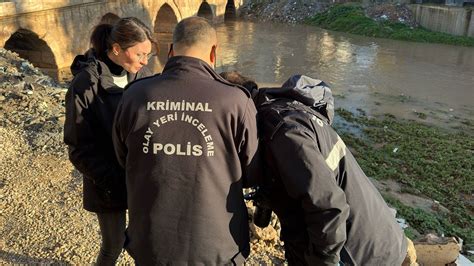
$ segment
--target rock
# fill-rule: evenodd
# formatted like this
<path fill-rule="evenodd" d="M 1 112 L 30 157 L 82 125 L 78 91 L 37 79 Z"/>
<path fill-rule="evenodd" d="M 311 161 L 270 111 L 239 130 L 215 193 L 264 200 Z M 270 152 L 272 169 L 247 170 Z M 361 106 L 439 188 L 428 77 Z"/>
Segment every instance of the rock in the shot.
<path fill-rule="evenodd" d="M 261 240 L 274 240 L 276 241 L 279 237 L 276 231 L 272 226 L 268 226 L 264 228 L 263 229 L 258 227 L 253 224 L 250 224 L 250 227 L 251 231 L 256 237 L 257 238 Z"/>
<path fill-rule="evenodd" d="M 459 255 L 461 250 L 461 247 L 458 241 L 453 237 L 439 237 L 433 234 L 429 234 L 424 237 L 415 241 L 414 242 L 415 247 L 417 255 L 417 262 L 423 265 L 442 266 L 455 262 Z"/>

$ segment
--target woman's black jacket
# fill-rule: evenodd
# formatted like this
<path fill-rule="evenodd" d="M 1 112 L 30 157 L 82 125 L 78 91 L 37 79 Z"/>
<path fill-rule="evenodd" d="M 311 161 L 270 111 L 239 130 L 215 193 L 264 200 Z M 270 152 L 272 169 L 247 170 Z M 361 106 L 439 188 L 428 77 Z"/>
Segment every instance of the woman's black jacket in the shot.
<path fill-rule="evenodd" d="M 124 169 L 118 164 L 113 147 L 111 133 L 113 121 L 117 106 L 122 96 L 123 89 L 114 84 L 112 75 L 107 64 L 95 57 L 92 49 L 84 55 L 80 55 L 75 58 L 71 67 L 74 77 L 66 95 L 66 118 L 64 128 L 64 142 L 69 146 L 69 159 L 73 164 L 83 175 L 83 203 L 86 210 L 93 212 L 107 212 L 123 210 L 127 209 L 127 204 Z M 128 82 L 151 75 L 151 71 L 143 68 L 136 74 L 128 74 Z"/>

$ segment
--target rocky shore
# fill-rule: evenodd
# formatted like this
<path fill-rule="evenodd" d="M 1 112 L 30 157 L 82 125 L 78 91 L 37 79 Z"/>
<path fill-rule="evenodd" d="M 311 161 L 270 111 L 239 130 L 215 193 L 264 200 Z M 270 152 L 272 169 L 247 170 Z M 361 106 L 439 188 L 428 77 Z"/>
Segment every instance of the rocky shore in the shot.
<path fill-rule="evenodd" d="M 247 19 L 253 19 L 261 21 L 269 21 L 289 23 L 295 23 L 303 21 L 305 19 L 325 10 L 329 7 L 329 1 L 328 3 L 311 0 L 252 0 L 247 2 L 240 8 L 240 16 Z"/>
<path fill-rule="evenodd" d="M 98 224 L 95 215 L 82 209 L 82 178 L 67 159 L 67 149 L 62 140 L 62 136 L 65 111 L 64 100 L 68 84 L 59 84 L 49 77 L 44 75 L 27 61 L 20 58 L 16 54 L 0 48 L 0 195 L 0 264 L 71 264 L 80 265 L 93 263 L 99 249 L 100 237 Z M 279 240 L 279 225 L 275 216 L 270 226 L 263 230 L 251 224 L 252 252 L 249 261 L 253 263 L 268 263 L 281 264 L 283 260 L 282 244 Z M 133 260 L 123 251 L 118 264 L 132 264 Z M 249 212 L 253 211 L 252 203 L 248 203 Z"/>

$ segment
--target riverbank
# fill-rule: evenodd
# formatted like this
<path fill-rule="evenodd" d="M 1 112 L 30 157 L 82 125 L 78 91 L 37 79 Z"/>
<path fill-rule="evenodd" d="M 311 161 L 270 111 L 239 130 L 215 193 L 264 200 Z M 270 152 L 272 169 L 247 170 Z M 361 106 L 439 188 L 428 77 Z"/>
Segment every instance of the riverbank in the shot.
<path fill-rule="evenodd" d="M 372 13 L 373 9 L 365 9 L 359 4 L 346 4 L 334 5 L 324 12 L 317 14 L 312 17 L 305 20 L 306 23 L 326 29 L 362 35 L 366 36 L 418 42 L 437 43 L 474 47 L 474 37 L 455 36 L 443 33 L 430 31 L 411 23 L 407 23 L 407 20 L 399 17 L 392 19 L 382 12 L 378 12 Z M 366 13 L 371 13 L 371 17 Z"/>
<path fill-rule="evenodd" d="M 304 23 L 330 30 L 344 32 L 366 36 L 416 42 L 436 43 L 474 47 L 474 38 L 461 36 L 456 36 L 444 33 L 431 31 L 421 27 L 416 23 L 412 13 L 406 5 L 388 4 L 390 3 L 365 6 L 359 3 L 349 3 L 332 5 L 331 3 L 311 0 L 292 1 L 284 0 L 253 0 L 245 3 L 242 7 L 240 13 L 243 18 L 252 20 L 281 22 L 284 23 Z"/>
<path fill-rule="evenodd" d="M 339 108 L 337 112 L 340 121 L 336 127 L 342 138 L 353 152 L 361 167 L 367 175 L 379 182 L 396 181 L 396 189 L 391 186 L 384 187 L 381 191 L 388 203 L 398 211 L 399 216 L 407 220 L 410 226 L 404 232 L 414 240 L 428 233 L 434 233 L 441 235 L 462 237 L 467 248 L 472 250 L 474 242 L 474 200 L 473 196 L 474 180 L 474 163 L 472 159 L 474 148 L 473 119 L 467 122 L 464 129 L 457 131 L 450 131 L 413 121 L 398 119 L 389 114 L 375 118 L 366 116 L 364 111 L 360 109 L 356 115 Z"/>

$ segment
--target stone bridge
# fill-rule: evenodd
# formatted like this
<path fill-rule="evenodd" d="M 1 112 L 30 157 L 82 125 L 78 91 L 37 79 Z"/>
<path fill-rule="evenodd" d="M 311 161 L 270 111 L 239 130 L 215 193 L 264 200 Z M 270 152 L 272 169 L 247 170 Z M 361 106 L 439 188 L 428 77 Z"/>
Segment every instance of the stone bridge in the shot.
<path fill-rule="evenodd" d="M 164 62 L 171 39 L 171 33 L 177 22 L 184 18 L 196 15 L 205 17 L 214 22 L 235 18 L 237 8 L 243 4 L 242 0 L 102 0 L 98 1 L 88 0 L 16 0 L 10 2 L 0 1 L 0 46 L 17 53 L 47 73 L 59 79 L 63 79 L 69 76 L 69 67 L 75 55 L 84 53 L 89 47 L 89 36 L 94 26 L 101 22 L 112 21 L 118 17 L 124 17 L 133 16 L 139 18 L 153 30 L 160 49 L 158 58 L 151 60 L 152 67 L 159 70 Z"/>

